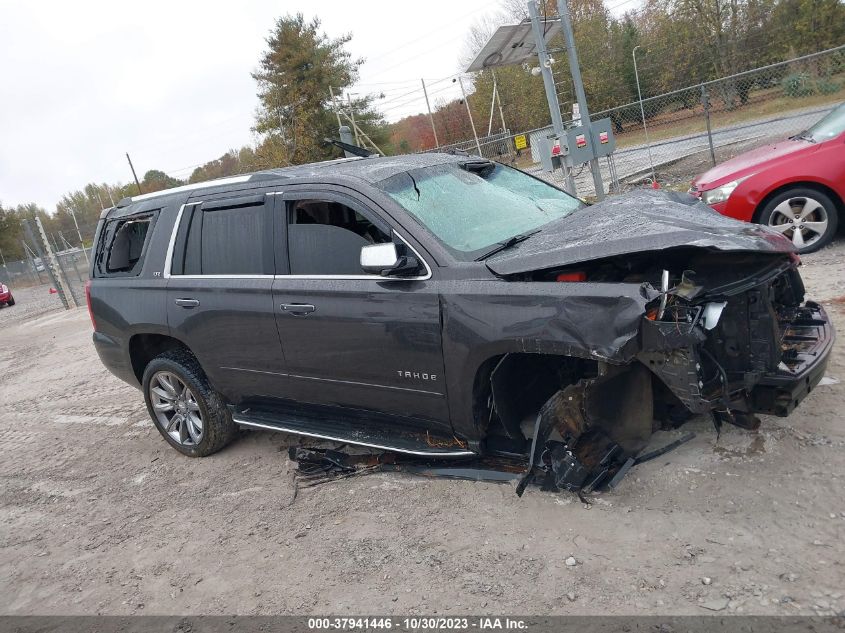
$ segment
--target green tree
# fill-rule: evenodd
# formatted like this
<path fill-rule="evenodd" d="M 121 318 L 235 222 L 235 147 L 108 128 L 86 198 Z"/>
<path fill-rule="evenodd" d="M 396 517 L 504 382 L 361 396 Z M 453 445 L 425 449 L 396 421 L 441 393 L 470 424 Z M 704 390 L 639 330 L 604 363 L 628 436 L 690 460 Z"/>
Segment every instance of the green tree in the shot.
<path fill-rule="evenodd" d="M 268 46 L 253 77 L 257 82 L 260 105 L 254 130 L 265 137 L 256 152 L 260 166 L 268 167 L 322 160 L 337 155 L 337 150 L 322 143 L 325 137 L 337 137 L 337 121 L 331 106 L 330 90 L 338 92 L 353 86 L 363 59 L 353 59 L 345 47 L 352 37 L 348 34 L 333 39 L 320 31 L 320 21 L 316 18 L 306 23 L 302 13 L 278 19 L 267 41 Z M 368 97 L 353 101 L 356 122 L 371 137 L 386 138 L 386 132 L 380 115 L 372 109 Z"/>

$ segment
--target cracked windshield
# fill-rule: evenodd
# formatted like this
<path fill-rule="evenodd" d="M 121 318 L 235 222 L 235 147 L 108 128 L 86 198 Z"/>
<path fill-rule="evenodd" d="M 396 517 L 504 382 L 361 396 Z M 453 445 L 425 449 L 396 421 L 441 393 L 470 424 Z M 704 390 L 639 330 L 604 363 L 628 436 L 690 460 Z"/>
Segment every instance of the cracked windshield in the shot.
<path fill-rule="evenodd" d="M 494 245 L 534 232 L 552 222 L 568 215 L 583 206 L 581 201 L 546 183 L 516 170 L 487 161 L 461 164 L 448 164 L 418 169 L 396 175 L 381 182 L 380 186 L 455 255 L 463 260 L 476 259 L 478 254 Z"/>

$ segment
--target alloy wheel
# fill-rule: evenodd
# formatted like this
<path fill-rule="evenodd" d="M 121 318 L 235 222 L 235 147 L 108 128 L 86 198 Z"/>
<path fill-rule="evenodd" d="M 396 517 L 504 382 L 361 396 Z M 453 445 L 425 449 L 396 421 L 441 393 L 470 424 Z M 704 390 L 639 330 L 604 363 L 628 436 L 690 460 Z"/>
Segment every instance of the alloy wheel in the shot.
<path fill-rule="evenodd" d="M 160 425 L 172 439 L 182 445 L 195 446 L 201 442 L 203 435 L 203 421 L 201 412 L 195 396 L 188 386 L 175 373 L 164 371 L 155 373 L 149 383 L 150 399 L 155 415 Z"/>
<path fill-rule="evenodd" d="M 796 248 L 801 249 L 806 248 L 823 238 L 828 228 L 829 220 L 827 211 L 819 201 L 809 197 L 794 197 L 783 201 L 774 208 L 769 219 L 769 226 L 783 234 L 792 241 Z"/>

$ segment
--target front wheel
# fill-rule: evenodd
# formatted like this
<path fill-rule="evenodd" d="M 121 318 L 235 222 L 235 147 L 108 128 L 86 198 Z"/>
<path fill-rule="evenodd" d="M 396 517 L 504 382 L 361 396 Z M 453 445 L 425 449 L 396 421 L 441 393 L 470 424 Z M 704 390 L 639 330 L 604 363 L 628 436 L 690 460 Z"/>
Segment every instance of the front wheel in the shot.
<path fill-rule="evenodd" d="M 193 355 L 184 350 L 171 350 L 153 359 L 145 369 L 142 384 L 148 411 L 156 427 L 168 443 L 181 453 L 193 457 L 203 457 L 219 451 L 237 436 L 237 428 L 221 396 L 211 388 L 204 373 Z"/>
<path fill-rule="evenodd" d="M 7 302 L 7 306 L 13 306 L 15 305 L 15 301 L 13 297 L 12 298 L 11 296 Z"/>
<path fill-rule="evenodd" d="M 837 230 L 838 219 L 836 206 L 830 197 L 819 191 L 806 188 L 793 188 L 779 194 L 769 201 L 760 213 L 759 222 L 781 233 L 792 241 L 799 253 L 810 253 L 819 250 L 832 240 Z"/>

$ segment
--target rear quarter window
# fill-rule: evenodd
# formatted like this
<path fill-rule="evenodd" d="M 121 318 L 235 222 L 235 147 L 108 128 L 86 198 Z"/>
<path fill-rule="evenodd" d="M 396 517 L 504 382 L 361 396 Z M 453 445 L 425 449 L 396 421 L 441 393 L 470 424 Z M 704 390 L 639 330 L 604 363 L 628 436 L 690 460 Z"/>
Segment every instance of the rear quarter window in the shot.
<path fill-rule="evenodd" d="M 96 277 L 138 276 L 141 271 L 155 219 L 155 213 L 146 213 L 141 215 L 111 220 L 107 220 L 103 228 L 96 256 L 94 270 Z"/>

